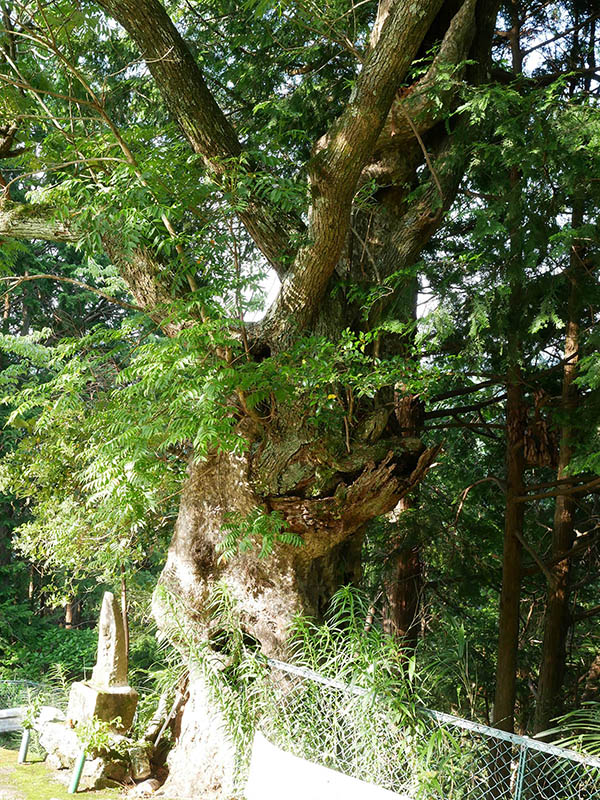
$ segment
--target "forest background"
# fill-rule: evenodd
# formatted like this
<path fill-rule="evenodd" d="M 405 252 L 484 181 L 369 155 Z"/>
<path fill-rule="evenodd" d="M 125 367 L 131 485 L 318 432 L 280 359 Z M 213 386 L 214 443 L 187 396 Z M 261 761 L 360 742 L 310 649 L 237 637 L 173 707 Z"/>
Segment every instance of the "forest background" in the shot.
<path fill-rule="evenodd" d="M 150 688 L 165 665 L 151 622 L 151 601 L 181 508 L 200 467 L 225 453 L 261 461 L 260 503 L 233 500 L 219 512 L 217 554 L 205 570 L 235 582 L 234 564 L 308 549 L 299 506 L 338 538 L 334 558 L 366 597 L 367 626 L 380 626 L 433 682 L 429 704 L 508 729 L 532 734 L 547 729 L 554 717 L 590 701 L 595 714 L 600 690 L 598 493 L 600 486 L 598 315 L 600 136 L 597 13 L 595 2 L 424 3 L 418 33 L 398 85 L 391 88 L 372 162 L 352 147 L 333 150 L 337 134 L 369 135 L 343 126 L 361 119 L 372 62 L 390 37 L 389 4 L 233 2 L 167 4 L 176 32 L 203 72 L 208 122 L 195 121 L 164 55 L 153 60 L 141 24 L 126 2 L 70 3 L 5 2 L 0 40 L 0 231 L 2 432 L 0 548 L 0 678 L 78 679 L 93 666 L 98 605 L 105 587 L 121 593 L 129 614 L 132 681 Z M 333 592 L 322 576 L 291 609 L 322 615 Z M 341 535 L 316 503 L 324 497 L 340 499 L 350 521 Z M 293 440 L 304 455 L 290 467 L 273 443 Z M 316 246 L 333 257 L 310 272 Z M 405 481 L 390 487 L 389 458 Z M 265 645 L 264 628 L 247 623 L 248 632 Z M 146 9 L 170 32 L 157 3 Z M 198 585 L 206 580 L 196 542 Z M 263 309 L 281 284 L 280 295 L 264 318 Z M 220 473 L 233 481 L 230 460 Z"/>

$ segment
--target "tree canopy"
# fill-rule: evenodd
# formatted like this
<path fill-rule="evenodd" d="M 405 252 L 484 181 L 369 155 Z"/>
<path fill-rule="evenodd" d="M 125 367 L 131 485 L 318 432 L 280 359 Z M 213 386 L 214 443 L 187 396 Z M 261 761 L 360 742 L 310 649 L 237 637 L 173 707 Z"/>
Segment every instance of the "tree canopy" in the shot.
<path fill-rule="evenodd" d="M 166 559 L 160 582 L 198 636 L 212 639 L 211 596 L 225 584 L 240 607 L 240 625 L 270 655 L 286 653 L 287 630 L 298 612 L 320 618 L 339 585 L 359 581 L 370 594 L 373 618 L 405 648 L 432 655 L 457 615 L 472 632 L 479 673 L 470 710 L 506 729 L 546 730 L 562 692 L 568 708 L 597 691 L 597 547 L 599 469 L 597 341 L 600 135 L 597 12 L 591 0 L 540 3 L 533 0 L 382 0 L 375 2 L 202 2 L 25 0 L 4 3 L 0 50 L 0 262 L 3 291 L 2 380 L 6 424 L 0 470 L 12 546 L 70 590 L 91 575 L 108 581 Z M 157 591 L 153 611 L 163 629 L 174 608 Z"/>

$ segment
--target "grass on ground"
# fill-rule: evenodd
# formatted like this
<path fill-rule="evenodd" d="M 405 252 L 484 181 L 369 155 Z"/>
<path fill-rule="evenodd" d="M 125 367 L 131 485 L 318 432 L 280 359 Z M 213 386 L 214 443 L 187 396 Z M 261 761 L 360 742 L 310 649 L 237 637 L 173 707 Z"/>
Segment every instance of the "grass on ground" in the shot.
<path fill-rule="evenodd" d="M 0 800 L 73 800 L 74 795 L 69 795 L 66 787 L 54 778 L 50 769 L 41 761 L 19 765 L 17 763 L 18 752 L 16 750 L 0 748 Z M 116 800 L 123 795 L 116 789 L 107 789 L 94 791 L 78 792 L 78 794 L 90 800 Z"/>

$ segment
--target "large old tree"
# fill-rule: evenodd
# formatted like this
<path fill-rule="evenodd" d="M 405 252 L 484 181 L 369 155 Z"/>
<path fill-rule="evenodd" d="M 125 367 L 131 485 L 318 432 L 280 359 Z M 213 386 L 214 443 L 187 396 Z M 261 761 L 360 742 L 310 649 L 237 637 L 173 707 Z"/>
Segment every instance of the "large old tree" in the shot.
<path fill-rule="evenodd" d="M 4 14 L 0 156 L 5 189 L 0 211 L 0 235 L 5 243 L 15 239 L 77 244 L 115 267 L 131 294 L 121 304 L 143 311 L 166 337 L 180 341 L 204 367 L 202 386 L 190 386 L 186 433 L 173 446 L 188 463 L 175 530 L 154 611 L 164 626 L 175 608 L 201 636 L 211 636 L 210 600 L 215 585 L 224 581 L 237 601 L 244 629 L 270 655 L 282 655 L 289 623 L 298 611 L 319 616 L 336 588 L 359 574 L 361 533 L 368 520 L 392 511 L 429 468 L 437 452 L 414 437 L 419 425 L 412 329 L 418 256 L 445 219 L 469 162 L 472 142 L 479 134 L 463 104 L 474 86 L 492 81 L 490 55 L 499 3 L 494 0 L 384 0 L 359 4 L 331 3 L 319 14 L 312 4 L 160 3 L 156 0 L 100 0 L 81 4 L 6 4 Z M 244 282 L 268 268 L 280 278 L 279 292 L 260 322 L 244 320 Z M 257 534 L 281 540 L 265 559 L 256 547 L 224 558 L 220 543 L 235 528 L 241 537 Z M 221 417 L 213 435 L 193 431 L 211 390 Z M 203 781 L 187 766 L 180 778 L 198 794 Z M 200 734 L 197 741 L 209 753 L 215 745 Z"/>

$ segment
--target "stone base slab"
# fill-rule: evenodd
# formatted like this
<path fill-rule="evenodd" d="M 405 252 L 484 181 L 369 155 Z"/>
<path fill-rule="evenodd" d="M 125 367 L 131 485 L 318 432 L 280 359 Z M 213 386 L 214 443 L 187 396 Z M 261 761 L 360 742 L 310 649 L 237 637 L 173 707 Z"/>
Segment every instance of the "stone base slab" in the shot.
<path fill-rule="evenodd" d="M 74 682 L 71 688 L 67 713 L 67 720 L 74 725 L 80 722 L 89 721 L 94 717 L 110 723 L 117 717 L 121 717 L 121 724 L 114 728 L 120 732 L 127 732 L 131 727 L 138 700 L 138 692 L 129 686 L 105 688 L 100 689 L 83 682 Z"/>

